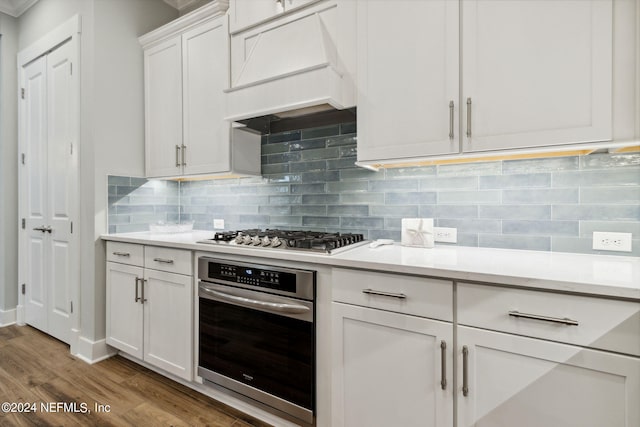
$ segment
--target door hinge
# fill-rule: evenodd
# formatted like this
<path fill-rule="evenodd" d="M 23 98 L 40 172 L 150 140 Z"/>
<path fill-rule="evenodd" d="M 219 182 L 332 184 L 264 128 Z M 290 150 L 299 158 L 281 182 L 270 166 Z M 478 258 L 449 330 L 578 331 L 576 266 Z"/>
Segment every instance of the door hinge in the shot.
<path fill-rule="evenodd" d="M 24 295 L 26 292 L 26 284 L 23 283 L 21 286 L 21 293 Z"/>
<path fill-rule="evenodd" d="M 25 88 L 21 88 L 21 99 L 25 99 Z"/>
<path fill-rule="evenodd" d="M 72 69 L 73 63 L 70 63 L 70 75 L 74 74 L 73 73 L 73 67 Z"/>
<path fill-rule="evenodd" d="M 73 313 L 73 303 L 74 302 L 70 301 L 70 313 Z"/>
<path fill-rule="evenodd" d="M 24 218 L 22 218 L 21 223 L 22 229 L 25 229 L 26 227 L 26 219 Z"/>
<path fill-rule="evenodd" d="M 70 143 L 70 154 L 73 155 L 73 143 Z"/>
<path fill-rule="evenodd" d="M 24 166 L 26 162 L 26 157 L 25 153 L 21 153 L 21 161 Z"/>
<path fill-rule="evenodd" d="M 70 225 L 70 233 L 73 234 L 73 223 L 71 220 Z"/>

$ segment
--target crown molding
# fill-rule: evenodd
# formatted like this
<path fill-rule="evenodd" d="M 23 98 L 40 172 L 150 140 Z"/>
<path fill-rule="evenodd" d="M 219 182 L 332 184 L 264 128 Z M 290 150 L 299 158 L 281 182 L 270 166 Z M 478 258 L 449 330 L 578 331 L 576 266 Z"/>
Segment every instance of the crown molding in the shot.
<path fill-rule="evenodd" d="M 184 31 L 190 27 L 206 20 L 219 16 L 224 15 L 229 5 L 228 0 L 217 0 L 209 3 L 159 28 L 139 37 L 139 41 L 142 46 L 146 48 L 155 43 L 168 37 Z"/>
<path fill-rule="evenodd" d="M 21 15 L 39 0 L 0 0 L 0 12 L 17 18 Z M 193 0 L 186 0 L 189 1 L 195 1 Z"/>
<path fill-rule="evenodd" d="M 185 8 L 197 2 L 199 0 L 165 0 L 163 1 L 173 7 L 179 11 L 181 11 Z"/>

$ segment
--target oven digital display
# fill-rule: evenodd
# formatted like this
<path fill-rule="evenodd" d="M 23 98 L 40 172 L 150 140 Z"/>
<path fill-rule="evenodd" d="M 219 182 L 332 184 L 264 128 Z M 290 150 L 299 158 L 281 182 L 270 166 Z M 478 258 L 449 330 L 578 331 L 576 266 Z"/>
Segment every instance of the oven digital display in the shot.
<path fill-rule="evenodd" d="M 211 279 L 218 279 L 253 286 L 295 293 L 296 291 L 296 275 L 293 273 L 263 269 L 243 267 L 232 265 L 210 262 L 208 265 L 208 277 Z"/>

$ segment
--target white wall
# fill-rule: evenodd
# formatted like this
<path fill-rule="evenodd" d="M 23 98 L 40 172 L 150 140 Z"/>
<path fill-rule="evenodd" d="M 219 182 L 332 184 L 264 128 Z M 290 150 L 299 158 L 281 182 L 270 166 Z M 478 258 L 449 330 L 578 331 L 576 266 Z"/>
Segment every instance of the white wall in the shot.
<path fill-rule="evenodd" d="M 82 25 L 80 63 L 81 82 L 80 201 L 80 285 L 79 324 L 73 325 L 80 329 L 80 336 L 90 342 L 101 340 L 105 334 L 105 268 L 104 245 L 98 236 L 106 231 L 107 188 L 106 173 L 141 175 L 143 171 L 144 129 L 142 52 L 137 37 L 177 17 L 177 11 L 160 0 L 41 0 L 19 18 L 18 49 L 23 49 L 76 14 L 80 14 Z"/>
<path fill-rule="evenodd" d="M 17 42 L 17 19 L 0 13 L 0 325 L 9 321 L 11 316 L 9 312 L 15 308 L 18 302 L 17 235 L 17 158 L 17 77 L 16 64 Z"/>
<path fill-rule="evenodd" d="M 95 299 L 93 304 L 95 319 L 95 338 L 103 338 L 105 333 L 105 263 L 104 244 L 98 236 L 107 232 L 107 175 L 144 176 L 144 101 L 143 54 L 138 37 L 178 17 L 178 12 L 161 0 L 95 0 L 95 7 L 95 37 L 95 51 L 100 53 L 95 56 L 94 117 L 94 191 L 93 196 L 94 210 L 93 239 L 95 250 L 91 269 L 95 275 Z"/>

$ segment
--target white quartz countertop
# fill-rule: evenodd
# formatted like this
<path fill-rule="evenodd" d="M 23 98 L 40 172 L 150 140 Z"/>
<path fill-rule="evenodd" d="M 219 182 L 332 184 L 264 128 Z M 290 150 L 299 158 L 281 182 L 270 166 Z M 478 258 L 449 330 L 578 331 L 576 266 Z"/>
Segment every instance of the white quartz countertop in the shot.
<path fill-rule="evenodd" d="M 287 250 L 275 250 L 240 246 L 199 244 L 194 242 L 213 237 L 214 231 L 195 231 L 186 233 L 160 234 L 146 232 L 103 235 L 106 240 L 187 249 L 201 252 L 224 253 L 270 259 L 305 262 L 340 267 L 373 270 L 390 273 L 401 273 L 512 286 L 521 286 L 529 288 L 640 300 L 640 258 L 634 257 L 547 252 L 467 247 L 443 245 L 430 249 L 406 247 L 397 244 L 370 248 L 367 244 L 335 255 L 299 252 Z"/>

